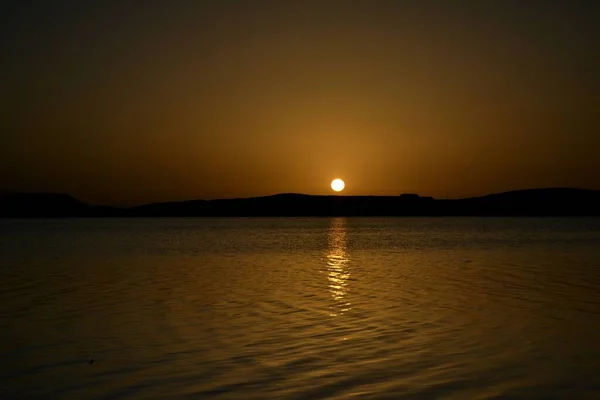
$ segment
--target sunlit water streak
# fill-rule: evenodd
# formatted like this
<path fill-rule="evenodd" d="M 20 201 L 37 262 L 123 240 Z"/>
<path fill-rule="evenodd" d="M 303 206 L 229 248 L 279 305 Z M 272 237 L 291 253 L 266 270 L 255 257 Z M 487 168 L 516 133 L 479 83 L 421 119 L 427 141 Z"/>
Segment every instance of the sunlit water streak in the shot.
<path fill-rule="evenodd" d="M 375 398 L 379 399 L 600 398 L 600 219 L 407 219 L 185 219 L 0 221 L 0 398 L 132 398 L 317 399 Z"/>
<path fill-rule="evenodd" d="M 329 232 L 329 244 L 327 258 L 327 271 L 329 282 L 329 289 L 332 297 L 336 304 L 333 307 L 332 316 L 344 313 L 351 310 L 351 304 L 346 299 L 346 295 L 349 289 L 350 269 L 348 256 L 346 250 L 346 231 L 345 220 L 341 218 L 337 218 L 332 220 Z"/>

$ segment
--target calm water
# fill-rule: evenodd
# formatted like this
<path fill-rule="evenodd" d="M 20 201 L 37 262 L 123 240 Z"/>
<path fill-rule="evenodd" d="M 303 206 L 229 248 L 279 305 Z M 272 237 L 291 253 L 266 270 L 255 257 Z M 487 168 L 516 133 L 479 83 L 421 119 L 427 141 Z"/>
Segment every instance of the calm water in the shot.
<path fill-rule="evenodd" d="M 600 399 L 600 219 L 338 219 L 169 219 L 0 221 L 0 398 L 107 399 L 219 398 L 224 399 L 402 399 L 558 398 Z"/>

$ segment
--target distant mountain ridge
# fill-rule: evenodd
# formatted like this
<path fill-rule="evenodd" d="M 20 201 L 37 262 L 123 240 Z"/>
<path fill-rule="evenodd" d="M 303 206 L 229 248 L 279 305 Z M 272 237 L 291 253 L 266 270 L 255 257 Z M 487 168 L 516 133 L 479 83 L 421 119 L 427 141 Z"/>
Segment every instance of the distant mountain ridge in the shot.
<path fill-rule="evenodd" d="M 600 190 L 569 188 L 542 188 L 511 191 L 461 199 L 437 199 L 410 194 L 395 196 L 348 196 L 284 193 L 261 197 L 153 203 L 129 208 L 120 208 L 88 205 L 67 194 L 43 193 L 0 193 L 0 217 L 152 217 L 223 216 L 600 216 Z"/>
<path fill-rule="evenodd" d="M 82 216 L 87 214 L 90 210 L 90 206 L 82 202 L 67 194 L 59 193 L 12 193 L 0 193 L 0 217 L 51 217 L 74 216 Z"/>

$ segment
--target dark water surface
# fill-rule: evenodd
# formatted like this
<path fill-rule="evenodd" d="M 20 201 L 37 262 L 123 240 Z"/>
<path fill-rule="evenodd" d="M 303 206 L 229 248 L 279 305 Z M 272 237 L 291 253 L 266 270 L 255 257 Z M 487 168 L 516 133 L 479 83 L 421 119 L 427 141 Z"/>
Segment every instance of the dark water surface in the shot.
<path fill-rule="evenodd" d="M 600 399 L 600 219 L 482 219 L 402 218 L 308 219 L 228 219 L 0 220 L 0 398 L 96 399 L 161 399 L 165 398 L 276 399 L 450 399 L 529 398 Z"/>

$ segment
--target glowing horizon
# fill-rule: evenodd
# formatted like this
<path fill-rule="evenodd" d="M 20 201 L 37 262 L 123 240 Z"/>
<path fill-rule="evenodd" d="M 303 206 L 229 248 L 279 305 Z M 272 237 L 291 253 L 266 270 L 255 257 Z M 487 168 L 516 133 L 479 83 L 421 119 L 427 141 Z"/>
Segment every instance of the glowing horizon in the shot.
<path fill-rule="evenodd" d="M 0 191 L 66 192 L 90 204 L 130 205 L 164 201 L 262 196 L 271 193 L 331 194 L 324 182 L 336 176 L 346 177 L 353 183 L 342 192 L 348 195 L 390 195 L 413 193 L 440 198 L 458 198 L 526 188 L 551 187 L 600 188 L 600 123 L 594 107 L 599 86 L 596 38 L 600 36 L 593 2 L 533 2 L 526 7 L 513 2 L 491 1 L 473 6 L 448 1 L 432 7 L 421 1 L 358 3 L 349 2 L 253 3 L 202 2 L 152 3 L 134 9 L 112 0 L 99 3 L 58 1 L 10 4 L 3 18 L 4 59 L 1 67 L 5 118 L 1 118 L 0 159 Z"/>

